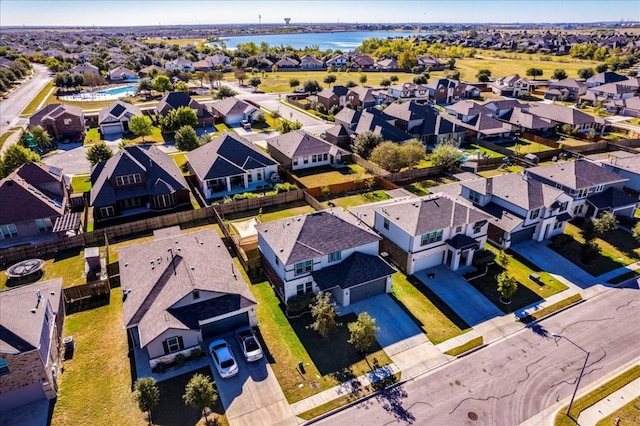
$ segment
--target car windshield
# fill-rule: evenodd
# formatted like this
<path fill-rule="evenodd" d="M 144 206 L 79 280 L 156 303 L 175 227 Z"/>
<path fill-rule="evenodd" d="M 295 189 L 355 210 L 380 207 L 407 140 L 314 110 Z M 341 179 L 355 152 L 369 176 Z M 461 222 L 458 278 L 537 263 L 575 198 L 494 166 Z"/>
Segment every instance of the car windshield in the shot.
<path fill-rule="evenodd" d="M 221 365 L 222 368 L 229 368 L 233 366 L 234 365 L 234 361 L 231 359 L 227 359 L 229 360 L 222 361 L 220 365 Z"/>
<path fill-rule="evenodd" d="M 259 345 L 257 343 L 254 338 L 250 337 L 245 339 L 245 347 L 248 353 L 249 352 L 254 351 L 259 349 Z"/>

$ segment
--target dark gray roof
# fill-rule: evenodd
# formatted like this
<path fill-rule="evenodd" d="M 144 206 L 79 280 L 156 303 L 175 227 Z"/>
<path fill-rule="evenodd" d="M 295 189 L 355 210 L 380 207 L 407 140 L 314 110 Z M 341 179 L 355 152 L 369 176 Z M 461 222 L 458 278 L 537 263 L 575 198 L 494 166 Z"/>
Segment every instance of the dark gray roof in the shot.
<path fill-rule="evenodd" d="M 40 339 L 43 327 L 46 305 L 50 302 L 54 315 L 58 313 L 62 300 L 62 277 L 51 280 L 22 286 L 0 292 L 0 349 L 0 353 L 9 353 L 14 354 L 21 353 L 36 349 L 40 346 Z M 39 304 L 37 295 L 39 291 L 42 298 Z"/>
<path fill-rule="evenodd" d="M 191 309 L 177 309 L 176 303 L 180 301 L 190 303 L 193 290 L 199 290 L 201 299 L 196 302 L 201 303 L 206 299 L 212 299 L 206 305 L 206 311 L 213 315 L 234 306 L 240 307 L 256 303 L 241 274 L 235 270 L 235 266 L 224 244 L 216 232 L 211 229 L 198 232 L 162 237 L 152 241 L 119 249 L 121 285 L 127 297 L 124 303 L 124 323 L 126 327 L 138 326 L 142 347 L 169 328 L 193 329 L 193 314 Z M 217 298 L 227 295 L 236 296 L 236 299 L 219 299 L 220 306 L 216 308 Z"/>
<path fill-rule="evenodd" d="M 392 275 L 396 271 L 377 256 L 355 252 L 338 264 L 324 268 L 318 271 L 313 271 L 311 275 L 318 286 L 321 290 L 326 291 L 338 286 L 343 289 L 349 288 L 375 280 Z"/>
<path fill-rule="evenodd" d="M 188 189 L 188 184 L 172 158 L 155 146 L 145 149 L 135 145 L 131 145 L 123 148 L 103 164 L 99 164 L 91 173 L 92 184 L 90 201 L 92 206 L 101 207 L 115 204 L 118 200 L 155 193 L 158 191 L 157 185 L 163 185 L 172 189 L 161 193 L 168 193 Z M 114 188 L 111 184 L 109 178 L 137 173 L 146 175 L 146 181 L 144 185 L 127 187 L 120 189 Z"/>
<path fill-rule="evenodd" d="M 248 170 L 263 168 L 268 166 L 277 165 L 277 162 L 265 154 L 244 138 L 232 132 L 224 132 L 223 134 L 187 154 L 188 161 L 200 181 L 201 181 L 247 173 Z"/>
<path fill-rule="evenodd" d="M 525 172 L 535 178 L 543 178 L 560 184 L 566 187 L 574 190 L 627 181 L 628 180 L 613 172 L 590 162 L 586 160 L 580 159 L 581 160 L 561 162 L 551 165 L 534 167 L 525 170 Z"/>
<path fill-rule="evenodd" d="M 267 223 L 256 226 L 258 232 L 283 264 L 290 265 L 305 260 L 316 258 L 335 251 L 344 250 L 379 241 L 380 237 L 370 230 L 367 226 L 352 215 L 340 208 L 335 208 L 331 211 L 323 211 Z"/>
<path fill-rule="evenodd" d="M 609 188 L 602 192 L 592 195 L 587 198 L 587 201 L 599 209 L 618 208 L 627 206 L 636 205 L 638 201 L 636 198 L 616 188 Z"/>
<path fill-rule="evenodd" d="M 302 130 L 297 130 L 266 140 L 269 150 L 274 149 L 285 155 L 288 158 L 328 153 L 337 149 L 334 145 L 324 140 L 310 134 Z M 346 151 L 338 149 L 341 153 L 346 154 Z"/>

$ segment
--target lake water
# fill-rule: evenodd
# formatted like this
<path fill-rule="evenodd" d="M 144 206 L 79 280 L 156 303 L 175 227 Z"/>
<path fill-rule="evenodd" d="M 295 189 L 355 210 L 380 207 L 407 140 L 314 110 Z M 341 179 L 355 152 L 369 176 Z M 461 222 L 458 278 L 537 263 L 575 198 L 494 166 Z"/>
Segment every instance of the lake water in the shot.
<path fill-rule="evenodd" d="M 343 32 L 321 33 L 285 34 L 255 35 L 223 38 L 228 49 L 235 49 L 238 44 L 253 42 L 259 46 L 262 42 L 266 42 L 271 46 L 289 45 L 296 49 L 302 49 L 308 46 L 317 45 L 321 51 L 329 49 L 336 50 L 349 51 L 359 47 L 363 40 L 371 38 L 403 37 L 429 34 L 427 33 L 405 32 L 384 32 L 376 31 L 370 32 L 367 31 L 363 32 Z"/>

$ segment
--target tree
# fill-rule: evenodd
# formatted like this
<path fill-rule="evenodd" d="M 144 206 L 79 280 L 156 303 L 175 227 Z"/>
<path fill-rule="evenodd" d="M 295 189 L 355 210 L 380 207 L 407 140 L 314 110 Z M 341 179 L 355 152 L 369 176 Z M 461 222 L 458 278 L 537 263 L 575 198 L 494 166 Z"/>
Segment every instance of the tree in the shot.
<path fill-rule="evenodd" d="M 487 82 L 490 80 L 492 73 L 489 69 L 480 69 L 476 75 L 476 79 L 477 77 L 479 82 Z"/>
<path fill-rule="evenodd" d="M 567 78 L 567 74 L 564 69 L 555 69 L 553 73 L 552 78 L 558 80 L 562 80 Z"/>
<path fill-rule="evenodd" d="M 295 90 L 300 84 L 300 81 L 297 79 L 294 78 L 289 80 L 289 86 L 293 89 Z"/>
<path fill-rule="evenodd" d="M 347 341 L 352 344 L 359 352 L 364 353 L 375 343 L 377 335 L 379 331 L 379 327 L 376 326 L 376 320 L 370 316 L 367 312 L 361 312 L 358 316 L 356 321 L 348 324 L 348 328 L 350 333 L 350 339 Z"/>
<path fill-rule="evenodd" d="M 578 70 L 578 76 L 583 79 L 587 79 L 593 76 L 594 74 L 594 70 L 591 68 L 583 68 Z"/>
<path fill-rule="evenodd" d="M 217 99 L 223 99 L 229 97 L 235 96 L 237 94 L 233 89 L 228 86 L 224 85 L 220 85 L 218 90 L 217 95 L 216 94 Z"/>
<path fill-rule="evenodd" d="M 170 111 L 162 120 L 162 126 L 164 130 L 170 132 L 175 131 L 180 128 L 184 126 L 188 126 L 195 127 L 198 123 L 198 119 L 195 111 L 187 106 L 182 106 L 178 108 Z"/>
<path fill-rule="evenodd" d="M 353 152 L 357 154 L 366 159 L 370 156 L 373 149 L 381 143 L 383 139 L 381 135 L 373 133 L 372 131 L 365 131 L 357 136 L 354 141 L 351 147 Z"/>
<path fill-rule="evenodd" d="M 365 74 L 361 74 L 359 78 L 359 83 L 360 81 L 361 85 L 364 85 L 367 81 L 367 75 Z"/>
<path fill-rule="evenodd" d="M 303 86 L 304 91 L 310 93 L 316 93 L 322 90 L 322 88 L 317 81 L 313 80 L 309 80 L 304 83 Z"/>
<path fill-rule="evenodd" d="M 336 82 L 337 78 L 336 76 L 332 74 L 328 74 L 324 79 L 323 82 L 330 85 L 329 86 L 329 87 L 334 83 Z"/>
<path fill-rule="evenodd" d="M 534 79 L 535 80 L 537 76 L 542 76 L 543 74 L 543 70 L 540 68 L 532 67 L 528 69 L 527 68 L 526 75 L 528 76 L 532 76 Z"/>
<path fill-rule="evenodd" d="M 170 79 L 165 75 L 160 75 L 158 76 L 157 76 L 153 83 L 153 88 L 157 91 L 162 93 L 173 90 L 173 86 Z"/>
<path fill-rule="evenodd" d="M 133 116 L 129 121 L 129 129 L 134 135 L 138 137 L 142 136 L 142 142 L 145 142 L 145 136 L 148 136 L 152 134 L 153 128 L 151 119 L 148 116 L 142 115 L 138 116 Z"/>
<path fill-rule="evenodd" d="M 400 145 L 393 142 L 388 141 L 386 142 L 382 142 L 373 149 L 369 158 L 373 162 L 377 164 L 381 167 L 391 172 L 398 172 L 404 165 Z"/>
<path fill-rule="evenodd" d="M 185 403 L 199 409 L 205 419 L 205 421 L 208 425 L 208 420 L 206 408 L 214 405 L 218 399 L 218 395 L 214 388 L 211 378 L 197 372 L 190 380 L 186 386 L 185 393 L 182 398 Z"/>
<path fill-rule="evenodd" d="M 254 87 L 254 92 L 255 92 L 262 82 L 260 78 L 258 77 L 252 77 L 249 81 L 249 85 L 253 87 Z"/>
<path fill-rule="evenodd" d="M 404 166 L 407 167 L 412 168 L 418 164 L 425 159 L 426 155 L 426 149 L 423 143 L 415 139 L 413 139 L 406 142 L 401 145 L 401 153 L 403 160 Z"/>
<path fill-rule="evenodd" d="M 86 157 L 92 166 L 102 161 L 106 161 L 113 156 L 113 152 L 111 148 L 107 146 L 104 142 L 98 142 L 90 147 L 87 152 Z"/>
<path fill-rule="evenodd" d="M 135 398 L 141 411 L 148 413 L 148 420 L 150 425 L 152 424 L 151 411 L 159 402 L 160 397 L 159 390 L 157 386 L 155 378 L 151 377 L 146 377 L 136 380 L 134 385 L 135 391 Z"/>
<path fill-rule="evenodd" d="M 508 300 L 516 293 L 518 286 L 516 279 L 511 276 L 507 271 L 505 271 L 497 275 L 497 290 L 502 295 L 501 299 L 503 298 Z"/>
<path fill-rule="evenodd" d="M 24 164 L 30 162 L 40 162 L 40 156 L 36 153 L 18 144 L 13 144 L 6 149 L 0 160 L 0 178 L 4 178 L 12 172 Z"/>
<path fill-rule="evenodd" d="M 443 167 L 446 171 L 452 171 L 459 163 L 462 159 L 463 155 L 458 146 L 458 143 L 451 139 L 440 141 L 433 150 L 430 156 L 430 159 L 434 165 Z"/>
<path fill-rule="evenodd" d="M 36 126 L 30 132 L 34 140 L 40 148 L 46 148 L 52 145 L 52 139 L 48 132 L 44 128 L 40 126 Z"/>
<path fill-rule="evenodd" d="M 340 325 L 336 320 L 337 315 L 334 304 L 330 302 L 331 292 L 326 293 L 321 291 L 316 296 L 315 301 L 311 306 L 311 312 L 314 322 L 307 327 L 319 333 L 321 337 L 326 338 L 330 333 L 334 329 Z"/>
<path fill-rule="evenodd" d="M 194 128 L 188 125 L 185 125 L 177 130 L 175 134 L 176 147 L 181 151 L 191 151 L 195 149 L 199 146 L 199 140 Z"/>

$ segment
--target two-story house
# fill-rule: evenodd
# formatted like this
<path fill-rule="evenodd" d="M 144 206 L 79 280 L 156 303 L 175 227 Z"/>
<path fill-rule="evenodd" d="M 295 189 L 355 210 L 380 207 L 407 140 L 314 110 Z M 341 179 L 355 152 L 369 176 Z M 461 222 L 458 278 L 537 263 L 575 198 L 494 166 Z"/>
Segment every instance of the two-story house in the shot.
<path fill-rule="evenodd" d="M 341 306 L 345 306 L 371 296 L 391 292 L 391 276 L 395 271 L 378 256 L 380 237 L 362 222 L 344 210 L 335 208 L 329 211 L 323 211 L 261 224 L 255 227 L 258 233 L 258 243 L 262 258 L 263 270 L 279 296 L 285 303 L 293 296 L 322 291 L 331 293 Z"/>
<path fill-rule="evenodd" d="M 384 201 L 350 209 L 353 214 L 368 225 L 383 237 L 380 248 L 402 269 L 409 274 L 443 264 L 454 270 L 471 265 L 475 251 L 484 248 L 487 238 L 488 224 L 490 216 L 480 210 L 438 192 L 425 197 Z"/>
<path fill-rule="evenodd" d="M 94 218 L 96 222 L 112 219 L 119 216 L 145 214 L 152 212 L 167 211 L 183 208 L 187 208 L 191 204 L 189 187 L 184 177 L 171 157 L 155 146 L 145 149 L 135 145 L 129 145 L 122 148 L 108 160 L 97 163 L 92 169 L 90 177 L 92 185 L 90 196 L 90 204 L 93 208 Z"/>
<path fill-rule="evenodd" d="M 625 193 L 622 189 L 628 179 L 612 171 L 597 165 L 585 159 L 561 162 L 551 165 L 534 167 L 524 170 L 529 177 L 560 189 L 573 198 L 573 209 L 570 213 L 575 217 L 596 217 L 602 211 L 608 211 L 619 216 L 632 216 L 636 207 L 637 199 Z"/>
<path fill-rule="evenodd" d="M 461 189 L 461 196 L 493 217 L 489 222 L 488 238 L 505 249 L 516 243 L 529 240 L 542 241 L 563 232 L 567 221 L 571 219 L 572 198 L 561 190 L 543 183 L 524 175 L 510 173 L 486 179 L 482 178 L 467 180 L 460 183 Z"/>
<path fill-rule="evenodd" d="M 206 199 L 216 198 L 239 193 L 268 188 L 278 179 L 277 162 L 256 147 L 249 141 L 233 132 L 225 132 L 213 140 L 187 153 L 189 168 L 196 178 L 203 194 Z"/>
<path fill-rule="evenodd" d="M 284 167 L 294 171 L 309 168 L 329 165 L 334 166 L 341 166 L 344 160 L 350 159 L 350 153 L 327 141 L 319 138 L 302 130 L 296 130 L 267 140 L 267 149 L 269 154 Z"/>
<path fill-rule="evenodd" d="M 53 280 L 22 286 L 0 292 L 0 387 L 0 418 L 3 412 L 44 399 L 54 399 L 58 393 L 58 375 L 62 366 L 61 357 L 61 343 L 64 319 L 64 304 L 62 300 L 62 277 Z"/>
<path fill-rule="evenodd" d="M 29 119 L 29 129 L 39 126 L 44 128 L 54 140 L 59 141 L 71 140 L 76 141 L 81 141 L 84 137 L 86 129 L 85 117 L 82 108 L 64 104 L 49 104 L 34 113 Z"/>

